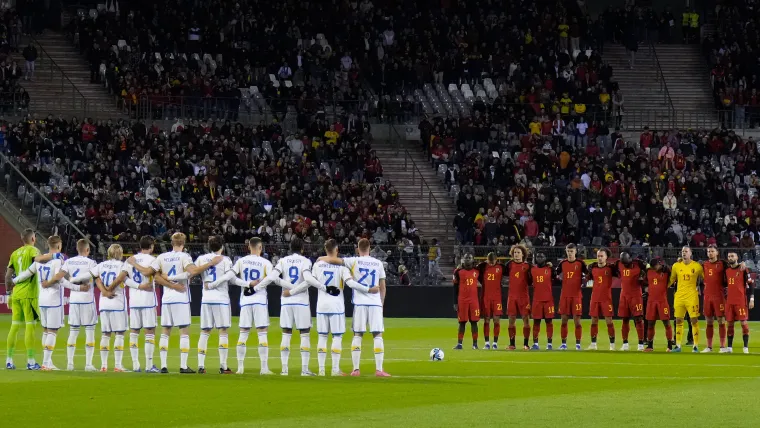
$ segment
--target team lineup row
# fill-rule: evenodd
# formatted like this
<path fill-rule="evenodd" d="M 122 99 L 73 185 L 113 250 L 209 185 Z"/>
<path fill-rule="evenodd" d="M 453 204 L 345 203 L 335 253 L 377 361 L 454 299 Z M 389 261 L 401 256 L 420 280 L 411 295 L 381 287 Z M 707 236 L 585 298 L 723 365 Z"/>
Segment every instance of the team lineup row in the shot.
<path fill-rule="evenodd" d="M 719 321 L 720 353 L 733 353 L 734 323 L 741 322 L 744 353 L 749 353 L 748 311 L 754 307 L 754 284 L 736 252 L 728 252 L 726 261 L 720 259 L 717 247 L 711 245 L 707 250 L 708 259 L 701 263 L 694 261 L 689 246 L 682 249 L 681 258 L 669 269 L 661 258 L 654 258 L 648 265 L 624 252 L 617 263 L 608 263 L 609 249 L 600 249 L 597 253 L 597 261 L 589 265 L 578 259 L 576 245 L 570 244 L 565 248 L 567 257 L 554 268 L 543 253 L 535 254 L 533 265 L 527 262 L 527 249 L 519 245 L 510 248 L 511 261 L 500 265 L 492 252 L 485 262 L 475 265 L 473 256 L 467 253 L 454 274 L 455 309 L 459 320 L 458 342 L 454 349 L 461 349 L 466 325 L 470 321 L 474 349 L 478 348 L 478 323 L 482 313 L 484 320 L 485 349 L 497 349 L 502 311 L 502 280 L 506 274 L 508 281 L 507 312 L 510 350 L 516 349 L 516 318 L 523 318 L 523 349 L 538 350 L 541 320 L 546 324 L 547 350 L 552 350 L 554 307 L 552 285 L 555 280 L 562 284 L 558 311 L 561 316 L 561 350 L 567 350 L 568 322 L 572 317 L 575 328 L 576 350 L 581 350 L 582 327 L 580 322 L 583 311 L 581 287 L 593 287 L 588 314 L 591 318 L 591 344 L 588 349 L 596 351 L 599 319 L 604 317 L 610 341 L 610 350 L 615 350 L 616 333 L 613 323 L 612 279 L 619 278 L 621 287 L 617 316 L 622 318 L 622 350 L 629 350 L 630 321 L 633 319 L 638 338 L 638 351 L 653 352 L 656 321 L 661 321 L 665 327 L 669 352 L 680 352 L 685 318 L 688 314 L 694 337 L 693 352 L 699 352 L 700 291 L 704 297 L 707 345 L 701 352 L 712 352 L 715 320 Z M 671 309 L 668 303 L 667 289 L 676 286 L 673 310 L 675 318 L 675 341 L 670 321 Z M 494 341 L 489 343 L 490 319 L 494 321 Z M 534 320 L 532 330 L 533 346 L 529 348 L 530 319 Z M 533 289 L 532 302 L 529 295 L 529 286 Z"/>
<path fill-rule="evenodd" d="M 325 376 L 328 335 L 333 335 L 330 350 L 332 357 L 331 375 L 346 376 L 339 368 L 346 320 L 343 293 L 345 284 L 353 289 L 352 300 L 354 307 L 352 327 L 354 334 L 351 346 L 353 369 L 350 376 L 358 376 L 363 333 L 373 334 L 376 377 L 390 377 L 383 369 L 384 347 L 382 334 L 384 330 L 382 306 L 385 298 L 385 272 L 381 262 L 369 256 L 369 241 L 359 240 L 358 257 L 338 258 L 338 244 L 332 239 L 325 243 L 326 256 L 313 263 L 301 254 L 304 244 L 298 239 L 290 243 L 291 254 L 280 259 L 275 266 L 261 256 L 263 249 L 261 239 L 249 239 L 250 254 L 233 262 L 223 254 L 222 238 L 211 237 L 208 242 L 210 252 L 193 260 L 184 250 L 185 234 L 175 233 L 172 237 L 173 250 L 153 257 L 154 241 L 150 236 L 140 239 L 140 252 L 123 262 L 123 249 L 117 244 L 108 248 L 108 260 L 98 264 L 89 257 L 90 245 L 84 240 L 77 242 L 78 255 L 64 261 L 61 255 L 61 239 L 55 235 L 48 239 L 49 252 L 29 258 L 24 269 L 23 247 L 13 254 L 10 269 L 17 274 L 12 280 L 16 288 L 33 283 L 38 291 L 38 302 L 27 302 L 29 294 L 13 298 L 14 324 L 23 316 L 29 325 L 25 305 L 38 312 L 43 329 L 43 362 L 41 366 L 28 356 L 27 369 L 58 370 L 52 360 L 58 330 L 64 326 L 63 288 L 70 288 L 68 324 L 70 328 L 67 346 L 67 370 L 74 370 L 74 355 L 80 328 L 86 330 L 85 371 L 94 371 L 95 327 L 99 316 L 102 334 L 100 345 L 101 371 L 107 371 L 112 335 L 114 339 L 115 372 L 129 371 L 122 364 L 126 330 L 130 332 L 129 348 L 133 364 L 132 371 L 141 372 L 138 344 L 140 331 L 144 331 L 145 372 L 167 373 L 168 345 L 172 327 L 180 330 L 180 373 L 197 373 L 188 366 L 190 313 L 190 278 L 200 274 L 203 284 L 200 321 L 201 333 L 198 343 L 198 373 L 206 373 L 205 360 L 210 335 L 213 329 L 218 330 L 219 342 L 220 374 L 233 373 L 228 366 L 228 330 L 231 324 L 229 285 L 241 286 L 239 332 L 236 349 L 238 366 L 236 374 L 243 374 L 249 334 L 254 327 L 258 336 L 258 350 L 262 375 L 272 374 L 268 367 L 269 348 L 267 337 L 270 322 L 267 301 L 267 285 L 274 284 L 282 287 L 280 323 L 283 332 L 280 353 L 283 375 L 287 375 L 293 330 L 300 332 L 301 376 L 315 376 L 309 367 L 311 353 L 310 332 L 312 326 L 308 288 L 317 287 L 318 375 Z M 157 296 L 155 290 L 156 285 L 164 288 L 161 300 L 161 335 L 159 340 L 160 370 L 154 363 Z M 5 368 L 14 370 L 13 353 L 10 346 Z M 98 306 L 95 302 L 94 286 L 100 290 Z M 27 244 L 34 245 L 33 236 Z"/>

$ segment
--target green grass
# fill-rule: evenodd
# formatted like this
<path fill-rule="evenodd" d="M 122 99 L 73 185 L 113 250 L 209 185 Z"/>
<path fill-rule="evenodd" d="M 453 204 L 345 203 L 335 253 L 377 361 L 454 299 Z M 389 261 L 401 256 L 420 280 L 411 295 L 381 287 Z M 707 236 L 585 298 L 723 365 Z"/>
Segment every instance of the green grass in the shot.
<path fill-rule="evenodd" d="M 290 360 L 291 376 L 259 377 L 255 334 L 250 337 L 246 374 L 241 376 L 202 375 L 110 373 L 84 373 L 84 334 L 80 333 L 75 372 L 37 372 L 0 370 L 0 391 L 4 392 L 2 426 L 32 425 L 37 426 L 217 426 L 230 427 L 340 426 L 385 427 L 389 425 L 423 427 L 460 426 L 549 426 L 568 425 L 589 427 L 670 425 L 674 427 L 757 426 L 760 422 L 760 356 L 743 355 L 594 352 L 452 351 L 457 325 L 453 319 L 387 319 L 386 324 L 386 370 L 395 376 L 389 379 L 375 379 L 371 337 L 363 341 L 362 378 L 305 378 L 297 377 L 300 355 L 293 351 Z M 278 373 L 280 332 L 275 318 L 269 336 L 271 369 Z M 65 346 L 68 328 L 60 330 L 54 359 L 57 367 L 65 367 Z M 207 368 L 218 368 L 217 337 L 214 333 L 208 345 Z M 176 373 L 178 366 L 178 332 L 172 333 L 169 368 Z M 0 353 L 5 354 L 5 342 L 10 322 L 9 316 L 0 316 Z M 197 365 L 195 350 L 198 337 L 197 318 L 191 336 L 190 367 Z M 344 339 L 342 370 L 350 371 L 350 337 Z M 427 361 L 432 347 L 443 347 L 447 358 L 441 362 Z M 230 364 L 234 371 L 237 329 L 230 330 Z M 16 366 L 24 367 L 23 327 L 16 352 Z M 754 337 L 751 347 L 760 352 L 760 322 L 751 326 Z M 316 371 L 316 332 L 312 333 L 312 370 Z M 659 349 L 664 349 L 664 331 L 658 326 Z M 125 349 L 124 366 L 131 367 L 129 352 Z M 584 348 L 588 339 L 588 323 L 584 327 Z M 600 339 L 600 349 L 607 349 L 607 339 Z M 555 346 L 559 341 L 559 325 L 555 329 Z M 93 363 L 100 366 L 98 350 Z"/>

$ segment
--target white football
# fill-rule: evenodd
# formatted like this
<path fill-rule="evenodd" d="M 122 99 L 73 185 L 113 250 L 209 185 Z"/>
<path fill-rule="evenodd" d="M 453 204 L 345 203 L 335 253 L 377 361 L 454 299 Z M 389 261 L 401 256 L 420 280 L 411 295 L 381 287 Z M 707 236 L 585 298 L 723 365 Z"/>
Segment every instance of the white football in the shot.
<path fill-rule="evenodd" d="M 435 348 L 431 350 L 430 355 L 430 360 L 433 361 L 442 361 L 444 358 L 444 351 L 439 348 Z"/>

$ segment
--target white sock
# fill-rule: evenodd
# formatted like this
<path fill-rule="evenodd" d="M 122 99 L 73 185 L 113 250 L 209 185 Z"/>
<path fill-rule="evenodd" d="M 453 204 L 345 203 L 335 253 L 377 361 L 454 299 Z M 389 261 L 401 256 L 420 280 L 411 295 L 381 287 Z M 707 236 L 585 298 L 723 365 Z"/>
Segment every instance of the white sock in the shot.
<path fill-rule="evenodd" d="M 45 349 L 45 348 L 47 345 L 47 336 L 49 333 L 45 331 L 43 331 L 41 342 L 41 344 L 44 351 Z M 47 362 L 43 356 L 43 366 Z"/>
<path fill-rule="evenodd" d="M 309 371 L 310 349 L 310 333 L 301 333 L 300 338 L 300 346 L 302 366 L 302 371 Z"/>
<path fill-rule="evenodd" d="M 354 336 L 352 340 L 351 348 L 352 352 L 352 356 L 353 370 L 359 370 L 360 365 L 362 337 L 360 336 Z"/>
<path fill-rule="evenodd" d="M 155 338 L 155 334 L 145 334 L 145 347 L 144 351 L 146 362 L 146 368 L 149 369 L 154 366 L 153 358 L 154 360 Z"/>
<path fill-rule="evenodd" d="M 333 335 L 331 354 L 332 356 L 332 364 L 331 368 L 332 372 L 340 372 L 340 361 L 342 349 L 342 341 L 343 335 Z"/>
<path fill-rule="evenodd" d="M 189 354 L 190 343 L 190 339 L 189 335 L 183 335 L 181 334 L 179 343 L 180 347 L 180 356 L 181 358 L 180 367 L 184 369 L 188 367 L 187 363 Z"/>
<path fill-rule="evenodd" d="M 288 363 L 290 351 L 290 348 L 292 333 L 282 333 L 281 349 L 281 353 L 282 373 L 288 373 Z"/>
<path fill-rule="evenodd" d="M 131 358 L 133 362 L 133 370 L 136 371 L 140 369 L 139 356 L 139 333 L 131 332 L 130 335 L 130 350 Z"/>
<path fill-rule="evenodd" d="M 94 355 L 95 341 L 95 326 L 85 326 L 86 340 L 85 348 L 86 352 L 86 366 L 92 366 L 93 359 Z"/>
<path fill-rule="evenodd" d="M 67 357 L 68 365 L 74 365 L 74 356 L 76 347 L 76 343 L 78 338 L 79 332 L 79 327 L 70 327 L 69 336 L 67 342 Z"/>
<path fill-rule="evenodd" d="M 208 342 L 209 338 L 209 333 L 205 332 L 202 332 L 199 339 L 198 346 L 198 362 L 199 368 L 201 367 L 205 368 L 205 360 L 207 349 Z"/>
<path fill-rule="evenodd" d="M 374 351 L 376 366 L 376 371 L 383 371 L 384 349 L 384 341 L 381 335 L 374 338 Z"/>
<path fill-rule="evenodd" d="M 123 357 L 124 345 L 125 339 L 123 334 L 117 334 L 114 340 L 115 367 L 119 368 L 123 368 L 122 363 L 123 365 Z"/>
<path fill-rule="evenodd" d="M 167 367 L 168 348 L 169 344 L 169 336 L 166 334 L 161 334 L 159 341 L 159 351 L 161 364 L 161 368 Z"/>
<path fill-rule="evenodd" d="M 228 368 L 227 364 L 228 356 L 228 336 L 225 332 L 223 336 L 220 332 L 219 341 L 219 347 L 218 351 L 219 353 L 221 368 L 226 370 Z"/>
<path fill-rule="evenodd" d="M 53 352 L 55 348 L 57 336 L 57 332 L 49 332 L 46 336 L 46 341 L 44 353 L 44 357 L 43 364 L 49 367 L 53 365 L 52 358 Z"/>
<path fill-rule="evenodd" d="M 260 371 L 268 371 L 268 354 L 269 352 L 267 330 L 262 332 L 258 332 L 258 350 L 260 361 L 261 367 Z"/>
<path fill-rule="evenodd" d="M 110 351 L 110 336 L 102 335 L 100 343 L 100 348 L 101 368 L 108 368 L 108 359 Z"/>
<path fill-rule="evenodd" d="M 320 372 L 325 370 L 326 359 L 327 353 L 327 348 L 328 336 L 320 334 L 318 337 L 318 365 Z"/>
<path fill-rule="evenodd" d="M 247 342 L 250 332 L 251 331 L 245 330 L 241 330 L 239 333 L 239 337 L 236 346 L 236 353 L 238 368 L 239 372 L 243 370 L 247 351 Z"/>

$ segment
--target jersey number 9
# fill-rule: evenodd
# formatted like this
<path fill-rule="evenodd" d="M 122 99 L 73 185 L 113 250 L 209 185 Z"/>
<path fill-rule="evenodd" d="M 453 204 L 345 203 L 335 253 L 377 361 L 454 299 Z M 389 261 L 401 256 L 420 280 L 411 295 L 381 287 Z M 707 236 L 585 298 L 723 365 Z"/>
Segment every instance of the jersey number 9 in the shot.
<path fill-rule="evenodd" d="M 294 266 L 291 266 L 288 270 L 288 274 L 291 284 L 296 284 L 299 278 L 299 271 L 298 267 Z"/>

